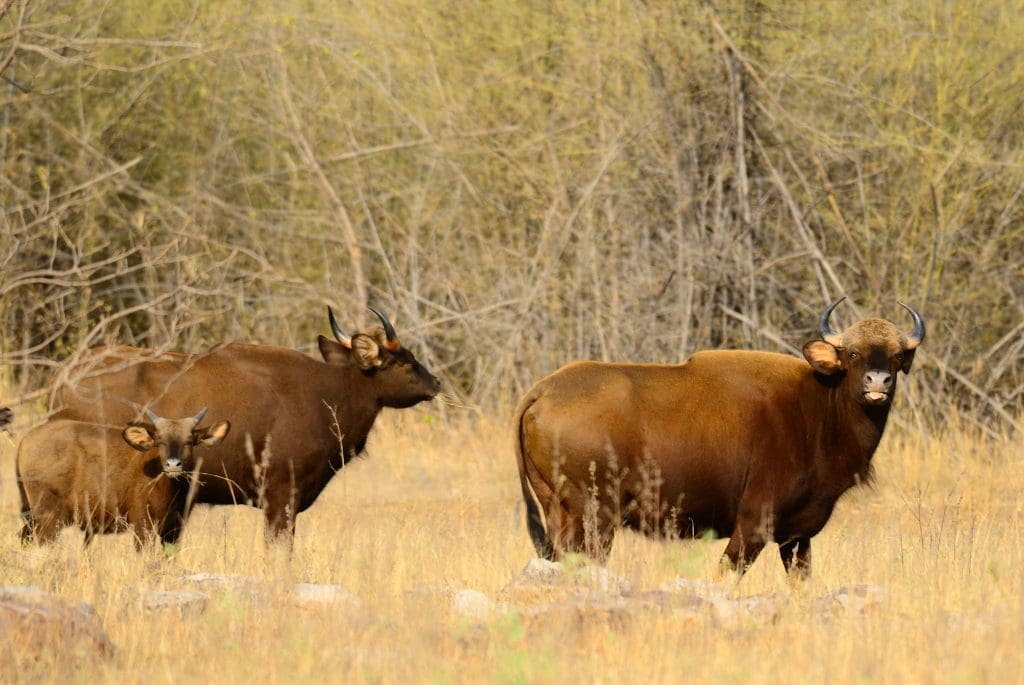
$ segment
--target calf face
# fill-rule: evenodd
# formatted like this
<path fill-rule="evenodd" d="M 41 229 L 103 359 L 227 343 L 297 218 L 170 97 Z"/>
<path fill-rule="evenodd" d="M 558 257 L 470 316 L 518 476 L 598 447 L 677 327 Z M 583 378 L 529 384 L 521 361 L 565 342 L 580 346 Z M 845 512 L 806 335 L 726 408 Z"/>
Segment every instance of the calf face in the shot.
<path fill-rule="evenodd" d="M 134 449 L 144 452 L 158 446 L 163 473 L 172 477 L 180 475 L 193 464 L 192 459 L 193 448 L 198 445 L 213 446 L 221 442 L 230 430 L 230 423 L 226 420 L 204 428 L 197 427 L 207 411 L 204 407 L 198 414 L 190 418 L 173 420 L 162 418 L 147 410 L 151 422 L 132 422 L 122 432 L 124 440 Z"/>

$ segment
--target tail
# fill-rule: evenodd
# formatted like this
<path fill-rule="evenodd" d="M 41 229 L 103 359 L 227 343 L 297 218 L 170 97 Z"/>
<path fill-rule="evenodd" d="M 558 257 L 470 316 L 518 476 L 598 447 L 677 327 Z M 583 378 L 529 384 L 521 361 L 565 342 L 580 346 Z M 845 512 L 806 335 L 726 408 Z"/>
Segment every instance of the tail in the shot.
<path fill-rule="evenodd" d="M 531 407 L 536 397 L 531 391 L 521 402 L 516 412 L 515 427 L 515 448 L 520 477 L 522 492 L 526 509 L 526 517 L 529 535 L 539 556 L 548 560 L 554 560 L 554 549 L 546 530 L 541 515 L 538 501 L 532 489 L 528 479 L 524 437 L 523 419 L 526 411 Z"/>
<path fill-rule="evenodd" d="M 24 523 L 20 535 L 22 544 L 28 544 L 34 539 L 34 520 L 20 472 L 20 465 L 16 460 L 16 480 L 20 498 L 21 508 L 21 516 Z"/>

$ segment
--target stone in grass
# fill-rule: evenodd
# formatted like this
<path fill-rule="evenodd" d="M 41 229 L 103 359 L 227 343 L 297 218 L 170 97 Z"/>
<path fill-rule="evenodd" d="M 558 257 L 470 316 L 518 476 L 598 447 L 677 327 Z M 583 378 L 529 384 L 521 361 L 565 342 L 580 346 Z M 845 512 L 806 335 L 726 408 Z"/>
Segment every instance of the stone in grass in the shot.
<path fill-rule="evenodd" d="M 451 604 L 452 612 L 459 616 L 476 620 L 485 620 L 493 616 L 502 608 L 482 592 L 470 589 L 459 589 L 452 595 Z"/>
<path fill-rule="evenodd" d="M 582 629 L 589 626 L 604 625 L 615 628 L 625 627 L 637 620 L 644 621 L 653 616 L 662 616 L 670 618 L 676 627 L 700 628 L 706 626 L 711 619 L 710 602 L 699 598 L 658 591 L 650 591 L 626 595 L 614 595 L 594 593 L 572 595 L 555 601 L 516 608 L 516 613 L 524 620 L 547 625 L 558 624 Z"/>
<path fill-rule="evenodd" d="M 116 649 L 103 630 L 99 619 L 91 605 L 83 603 L 71 605 L 32 586 L 0 586 L 0 665 L 14 665 L 34 660 L 47 651 L 61 659 L 93 656 L 110 657 Z"/>
<path fill-rule="evenodd" d="M 696 597 L 704 600 L 721 599 L 726 599 L 730 592 L 723 586 L 700 579 L 678 577 L 662 584 L 659 589 L 664 592 L 680 595 Z"/>
<path fill-rule="evenodd" d="M 504 587 L 501 593 L 502 597 L 519 602 L 525 602 L 591 593 L 614 595 L 623 595 L 631 593 L 631 586 L 628 581 L 599 566 L 590 565 L 574 566 L 536 558 L 530 560 L 519 574 Z"/>
<path fill-rule="evenodd" d="M 260 594 L 263 590 L 263 583 L 259 578 L 238 574 L 229 574 L 201 572 L 184 576 L 179 580 L 185 584 L 195 586 L 206 591 L 228 591 L 238 593 L 245 593 L 255 596 Z"/>
<path fill-rule="evenodd" d="M 145 610 L 176 610 L 183 616 L 195 616 L 200 614 L 205 610 L 208 600 L 207 594 L 190 590 L 159 590 L 149 592 L 140 597 L 139 604 Z"/>
<path fill-rule="evenodd" d="M 882 603 L 887 595 L 885 589 L 879 586 L 870 584 L 856 584 L 843 586 L 818 598 L 815 603 L 819 610 L 833 614 L 862 615 L 868 610 Z"/>
<path fill-rule="evenodd" d="M 782 602 L 776 595 L 767 594 L 753 596 L 737 599 L 731 599 L 716 597 L 709 600 L 712 618 L 719 627 L 730 630 L 735 630 L 749 625 L 763 623 L 771 623 L 777 618 L 781 610 Z"/>
<path fill-rule="evenodd" d="M 291 598 L 296 604 L 304 606 L 346 605 L 357 606 L 361 603 L 358 597 L 339 585 L 310 583 L 298 583 L 292 587 Z"/>

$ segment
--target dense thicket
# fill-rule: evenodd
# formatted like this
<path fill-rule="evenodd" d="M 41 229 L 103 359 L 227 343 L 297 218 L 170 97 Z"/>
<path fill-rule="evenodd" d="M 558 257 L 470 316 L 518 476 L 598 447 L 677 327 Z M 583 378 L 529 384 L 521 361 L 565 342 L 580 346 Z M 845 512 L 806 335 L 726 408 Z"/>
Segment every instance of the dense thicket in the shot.
<path fill-rule="evenodd" d="M 911 394 L 920 419 L 952 399 L 979 419 L 1009 421 L 1019 415 L 1024 378 L 1024 265 L 1024 129 L 1021 125 L 1024 17 L 1015 2 L 782 3 L 768 0 L 561 2 L 337 2 L 106 3 L 8 0 L 0 27 L 0 124 L 0 336 L 9 385 L 25 393 L 46 383 L 48 369 L 81 347 L 109 340 L 196 350 L 227 338 L 309 348 L 326 326 L 324 304 L 334 305 L 348 329 L 368 324 L 367 300 L 392 313 L 404 337 L 465 402 L 487 408 L 507 406 L 531 382 L 572 357 L 675 361 L 698 348 L 723 345 L 793 350 L 812 334 L 818 312 L 840 293 L 852 297 L 838 323 L 872 312 L 905 322 L 897 298 L 916 305 L 931 325 Z"/>

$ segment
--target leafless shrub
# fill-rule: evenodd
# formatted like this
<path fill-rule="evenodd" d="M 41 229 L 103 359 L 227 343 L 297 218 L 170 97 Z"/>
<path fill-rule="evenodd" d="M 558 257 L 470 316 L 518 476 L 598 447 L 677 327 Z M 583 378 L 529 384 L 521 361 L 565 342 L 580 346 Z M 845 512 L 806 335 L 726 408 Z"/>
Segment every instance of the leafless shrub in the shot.
<path fill-rule="evenodd" d="M 326 302 L 355 322 L 369 300 L 388 310 L 429 367 L 441 373 L 456 404 L 505 409 L 537 378 L 573 358 L 678 361 L 699 347 L 735 346 L 793 351 L 812 335 L 816 314 L 835 295 L 850 294 L 853 315 L 901 316 L 894 300 L 913 302 L 930 322 L 930 336 L 909 384 L 910 420 L 925 426 L 952 400 L 981 424 L 1018 423 L 1024 390 L 1022 243 L 1024 175 L 1014 99 L 1018 81 L 1011 50 L 1022 27 L 1019 13 L 993 6 L 988 41 L 959 41 L 945 70 L 919 61 L 948 47 L 911 4 L 865 11 L 855 26 L 823 8 L 795 14 L 772 2 L 626 3 L 592 15 L 575 3 L 490 9 L 484 23 L 468 7 L 458 12 L 353 6 L 292 7 L 275 19 L 195 5 L 186 10 L 26 2 L 3 4 L 0 75 L 4 76 L 0 157 L 0 336 L 7 383 L 23 398 L 44 386 L 53 367 L 82 347 L 112 341 L 194 351 L 230 339 L 312 348 Z M 969 9 L 950 10 L 950 25 L 969 26 Z M 866 48 L 891 37 L 889 51 Z"/>

